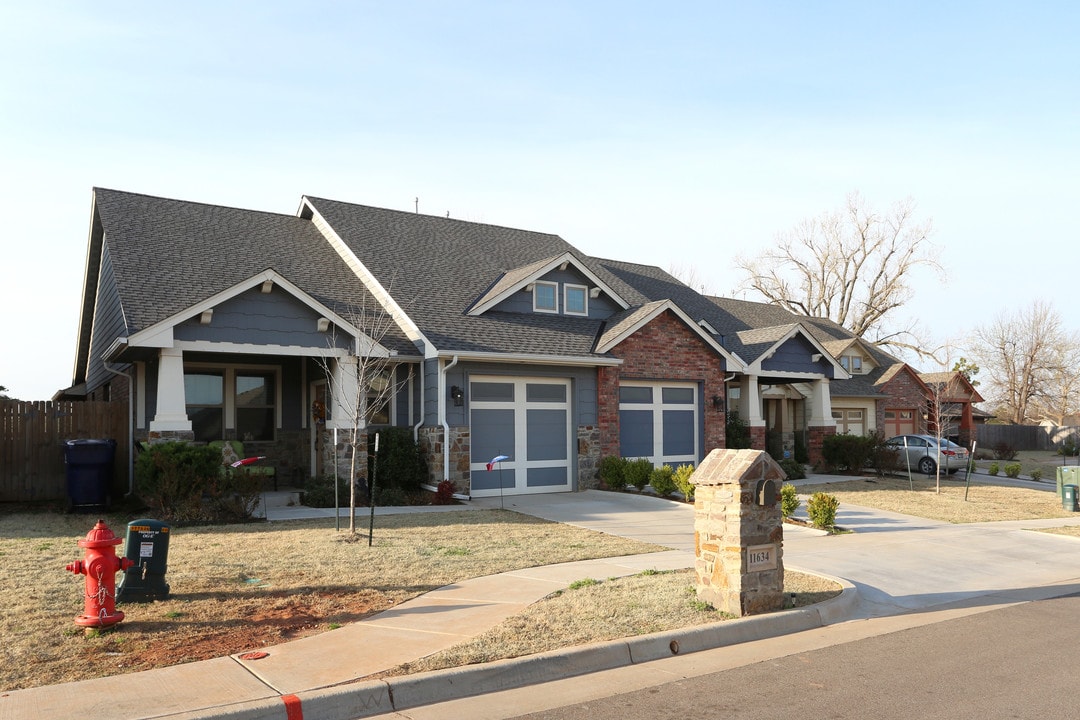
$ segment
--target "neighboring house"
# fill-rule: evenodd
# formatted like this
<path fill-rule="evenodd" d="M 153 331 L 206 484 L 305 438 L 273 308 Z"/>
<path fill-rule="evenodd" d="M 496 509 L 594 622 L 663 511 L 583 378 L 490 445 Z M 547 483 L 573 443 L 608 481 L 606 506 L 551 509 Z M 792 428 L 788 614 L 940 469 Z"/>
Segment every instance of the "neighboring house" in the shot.
<path fill-rule="evenodd" d="M 266 455 L 285 475 L 321 475 L 331 467 L 335 434 L 350 431 L 352 411 L 340 393 L 358 388 L 356 355 L 385 357 L 395 368 L 394 398 L 376 413 L 374 424 L 411 427 L 428 461 L 432 483 L 449 478 L 460 492 L 481 495 L 565 491 L 594 487 L 600 456 L 647 457 L 656 464 L 698 463 L 712 448 L 724 447 L 726 413 L 735 411 L 750 424 L 753 446 L 791 457 L 800 447 L 815 461 L 825 436 L 836 431 L 837 406 L 848 432 L 874 430 L 869 420 L 860 428 L 853 410 L 875 411 L 885 396 L 861 378 L 853 353 L 867 351 L 862 367 L 879 362 L 876 349 L 856 341 L 835 352 L 829 344 L 850 338 L 828 321 L 798 317 L 775 306 L 702 296 L 657 267 L 590 257 L 555 235 L 304 197 L 297 215 L 284 215 L 95 189 L 73 384 L 58 396 L 129 400 L 136 440 L 243 440 L 251 454 Z M 389 332 L 373 332 L 375 315 L 393 320 Z M 489 460 L 508 455 L 498 473 L 485 470 Z"/>

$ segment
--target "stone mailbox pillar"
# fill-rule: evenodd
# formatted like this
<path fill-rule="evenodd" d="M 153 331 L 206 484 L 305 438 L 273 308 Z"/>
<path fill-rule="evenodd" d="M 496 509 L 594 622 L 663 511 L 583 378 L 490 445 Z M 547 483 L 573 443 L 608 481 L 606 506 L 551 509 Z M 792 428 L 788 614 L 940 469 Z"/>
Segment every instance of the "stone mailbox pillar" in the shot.
<path fill-rule="evenodd" d="M 695 537 L 697 596 L 719 610 L 738 616 L 743 616 L 783 609 L 782 517 L 779 501 L 779 488 L 787 475 L 767 453 L 756 450 L 718 450 L 712 450 L 690 478 L 695 487 Z"/>

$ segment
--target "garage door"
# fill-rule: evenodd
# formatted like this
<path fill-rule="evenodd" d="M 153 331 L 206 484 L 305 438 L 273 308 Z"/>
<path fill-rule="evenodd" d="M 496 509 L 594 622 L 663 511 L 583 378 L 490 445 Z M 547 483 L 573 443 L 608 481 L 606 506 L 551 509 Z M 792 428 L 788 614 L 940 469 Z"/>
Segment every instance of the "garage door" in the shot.
<path fill-rule="evenodd" d="M 915 434 L 916 431 L 914 418 L 915 414 L 914 410 L 885 410 L 885 438 L 908 434 Z"/>
<path fill-rule="evenodd" d="M 628 458 L 647 457 L 657 466 L 664 464 L 675 466 L 686 463 L 697 463 L 699 455 L 699 434 L 698 389 L 695 383 L 631 383 L 624 381 L 620 387 L 619 426 L 621 455 Z"/>
<path fill-rule="evenodd" d="M 471 469 L 471 494 L 475 496 L 559 492 L 572 490 L 572 450 L 570 381 L 566 379 L 489 377 L 474 376 L 470 379 Z M 485 465 L 500 454 L 509 457 L 489 471 Z"/>

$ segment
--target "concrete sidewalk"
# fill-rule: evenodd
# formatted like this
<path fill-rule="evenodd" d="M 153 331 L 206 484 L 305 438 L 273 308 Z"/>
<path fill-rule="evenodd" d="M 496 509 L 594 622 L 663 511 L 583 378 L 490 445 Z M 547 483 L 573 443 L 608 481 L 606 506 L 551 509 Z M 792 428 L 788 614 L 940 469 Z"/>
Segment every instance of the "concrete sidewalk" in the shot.
<path fill-rule="evenodd" d="M 363 717 L 607 669 L 809 629 L 849 619 L 887 618 L 919 612 L 930 622 L 935 611 L 963 606 L 968 612 L 1080 589 L 1080 548 L 1076 539 L 1029 532 L 1007 524 L 960 526 L 842 505 L 837 523 L 857 530 L 851 535 L 831 536 L 793 525 L 785 525 L 784 562 L 787 567 L 843 578 L 855 584 L 839 599 L 819 606 L 480 666 L 370 682 L 355 680 L 456 644 L 491 627 L 553 591 L 585 577 L 616 577 L 653 569 L 678 569 L 693 564 L 693 508 L 689 505 L 633 495 L 588 491 L 581 493 L 479 499 L 451 509 L 500 507 L 552 520 L 669 546 L 670 552 L 535 568 L 466 581 L 421 596 L 369 619 L 332 631 L 266 649 L 268 656 L 250 660 L 235 656 L 127 675 L 4 693 L 0 698 L 0 720 L 97 716 L 111 718 L 342 718 Z M 302 508 L 274 496 L 265 511 L 270 521 L 301 517 L 333 517 L 333 511 Z"/>

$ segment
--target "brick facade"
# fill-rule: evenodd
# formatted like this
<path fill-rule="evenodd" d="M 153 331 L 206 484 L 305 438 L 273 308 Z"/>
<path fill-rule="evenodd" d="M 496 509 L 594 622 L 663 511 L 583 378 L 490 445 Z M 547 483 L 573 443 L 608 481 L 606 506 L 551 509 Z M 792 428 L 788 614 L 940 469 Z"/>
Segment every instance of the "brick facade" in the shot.
<path fill-rule="evenodd" d="M 927 406 L 927 397 L 925 385 L 913 375 L 909 368 L 905 366 L 885 383 L 880 386 L 879 390 L 889 397 L 881 404 L 881 429 L 887 433 L 884 423 L 884 410 L 915 410 L 915 433 L 925 433 L 927 429 L 924 417 Z"/>
<path fill-rule="evenodd" d="M 607 455 L 619 455 L 619 388 L 621 380 L 678 381 L 703 383 L 702 394 L 704 413 L 704 455 L 714 449 L 725 447 L 725 394 L 722 358 L 672 312 L 665 311 L 610 351 L 625 362 L 619 367 L 603 367 L 598 370 L 598 419 L 601 453 Z M 719 398 L 719 408 L 714 406 L 713 397 Z"/>

